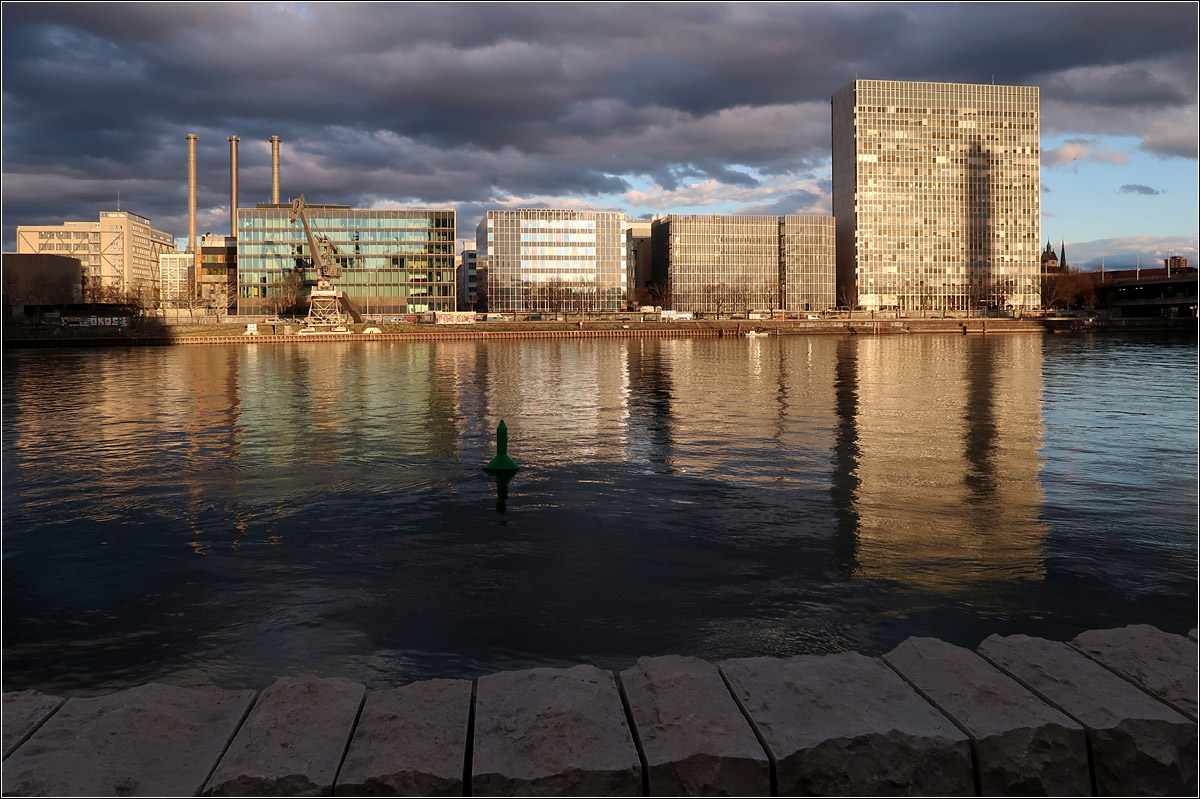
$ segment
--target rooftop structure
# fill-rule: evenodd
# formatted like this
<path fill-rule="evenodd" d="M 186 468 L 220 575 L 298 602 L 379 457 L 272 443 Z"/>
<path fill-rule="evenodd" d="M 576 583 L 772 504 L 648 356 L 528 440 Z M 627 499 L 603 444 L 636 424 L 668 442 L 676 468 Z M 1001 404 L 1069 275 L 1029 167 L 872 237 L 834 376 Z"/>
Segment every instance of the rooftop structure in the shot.
<path fill-rule="evenodd" d="M 868 80 L 855 80 L 832 97 L 833 195 L 837 226 L 838 302 L 872 309 L 963 311 L 985 307 L 1037 308 L 1039 304 L 1040 178 L 1040 108 L 1038 87 Z"/>

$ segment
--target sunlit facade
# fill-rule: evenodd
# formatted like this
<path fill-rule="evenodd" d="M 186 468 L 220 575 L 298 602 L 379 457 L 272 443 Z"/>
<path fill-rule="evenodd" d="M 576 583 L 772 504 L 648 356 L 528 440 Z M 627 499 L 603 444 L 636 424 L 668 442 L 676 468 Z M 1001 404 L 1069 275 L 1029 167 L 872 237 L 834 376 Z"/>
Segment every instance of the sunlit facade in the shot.
<path fill-rule="evenodd" d="M 654 222 L 651 237 L 654 263 L 653 280 L 666 286 L 660 293 L 676 311 L 721 315 L 757 311 L 789 311 L 824 310 L 834 305 L 835 246 L 834 218 L 821 216 L 713 215 L 669 215 Z"/>
<path fill-rule="evenodd" d="M 157 278 L 159 254 L 175 252 L 174 237 L 170 234 L 153 228 L 150 220 L 128 211 L 100 211 L 98 221 L 66 221 L 59 225 L 33 225 L 17 227 L 17 254 L 46 253 L 78 258 L 84 267 L 83 285 L 85 298 L 97 299 L 95 292 L 101 289 L 123 292 L 153 292 Z"/>
<path fill-rule="evenodd" d="M 531 312 L 599 312 L 624 310 L 628 295 L 626 264 L 626 215 L 622 212 L 596 212 L 550 209 L 489 210 L 477 228 L 477 256 L 486 260 L 488 271 L 488 306 L 490 311 L 506 313 Z"/>
<path fill-rule="evenodd" d="M 1023 310 L 1040 308 L 1040 104 L 1038 87 L 857 80 L 832 96 L 833 199 L 837 225 L 838 303 L 880 310 L 968 311 L 985 307 Z"/>
<path fill-rule="evenodd" d="M 451 210 L 360 210 L 342 206 L 309 205 L 306 212 L 314 235 L 325 235 L 332 241 L 342 273 L 333 284 L 363 316 L 382 317 L 455 310 L 455 212 Z M 300 222 L 290 222 L 290 205 L 259 204 L 256 208 L 238 208 L 237 267 L 238 313 L 255 315 L 273 312 L 272 298 L 287 290 L 287 276 L 299 271 L 305 287 L 301 292 L 302 298 L 317 281 L 306 236 Z"/>

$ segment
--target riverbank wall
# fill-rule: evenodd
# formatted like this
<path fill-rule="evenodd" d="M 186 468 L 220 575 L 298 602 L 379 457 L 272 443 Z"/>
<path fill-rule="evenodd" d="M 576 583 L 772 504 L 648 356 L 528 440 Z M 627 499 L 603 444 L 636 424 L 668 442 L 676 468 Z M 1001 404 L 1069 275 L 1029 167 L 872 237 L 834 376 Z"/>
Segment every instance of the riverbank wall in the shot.
<path fill-rule="evenodd" d="M 351 325 L 346 332 L 300 333 L 301 324 L 259 324 L 254 332 L 247 331 L 245 325 L 166 326 L 144 323 L 132 329 L 45 326 L 5 327 L 3 347 L 113 347 L 236 344 L 450 341 L 459 340 L 491 341 L 541 339 L 718 338 L 751 336 L 838 335 L 891 335 L 936 334 L 975 335 L 1019 333 L 1196 332 L 1195 319 L 1133 320 L 1059 319 L 887 319 L 847 318 L 843 319 L 659 322 L 597 320 L 583 322 L 509 322 L 456 325 L 393 324 L 381 326 Z M 369 328 L 380 332 L 362 332 Z"/>
<path fill-rule="evenodd" d="M 679 656 L 645 658 L 619 673 L 588 666 L 504 672 L 469 680 L 431 680 L 375 692 L 344 678 L 289 677 L 261 691 L 180 688 L 155 683 L 100 697 L 64 699 L 29 691 L 3 695 L 3 795 L 901 795 L 1197 795 L 1197 632 L 1181 636 L 1139 625 L 1084 632 L 1068 643 L 1023 636 L 989 637 L 974 652 L 936 639 L 912 638 L 878 659 L 854 653 L 786 658 L 738 658 L 715 663 Z"/>

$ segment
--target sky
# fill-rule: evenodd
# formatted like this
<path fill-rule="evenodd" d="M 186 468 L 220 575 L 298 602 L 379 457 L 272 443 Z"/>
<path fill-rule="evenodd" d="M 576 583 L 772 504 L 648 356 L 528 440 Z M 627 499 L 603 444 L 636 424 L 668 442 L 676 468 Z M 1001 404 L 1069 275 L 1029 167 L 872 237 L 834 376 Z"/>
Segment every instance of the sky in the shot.
<path fill-rule="evenodd" d="M 3 3 L 2 202 L 4 252 L 15 250 L 15 226 L 90 219 L 119 205 L 178 237 L 187 235 L 187 133 L 199 135 L 199 233 L 229 233 L 229 135 L 239 135 L 239 205 L 270 201 L 270 135 L 281 136 L 281 199 L 377 208 L 456 209 L 460 247 L 474 247 L 475 226 L 486 209 L 541 207 L 624 211 L 633 219 L 671 213 L 831 214 L 830 96 L 855 78 L 1028 85 L 1041 87 L 1043 241 L 1065 242 L 1070 265 L 1122 267 L 1179 254 L 1197 262 L 1197 3 L 669 3 L 403 4 Z"/>

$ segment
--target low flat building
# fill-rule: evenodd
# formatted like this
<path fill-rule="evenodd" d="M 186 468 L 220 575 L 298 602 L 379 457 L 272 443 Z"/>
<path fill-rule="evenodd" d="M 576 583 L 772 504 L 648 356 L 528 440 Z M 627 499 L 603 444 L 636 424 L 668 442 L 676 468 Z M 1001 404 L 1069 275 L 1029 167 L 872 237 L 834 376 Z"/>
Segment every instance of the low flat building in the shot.
<path fill-rule="evenodd" d="M 27 308 L 60 307 L 83 303 L 83 264 L 78 258 L 64 255 L 5 253 L 0 260 L 4 314 L 5 318 L 25 316 Z"/>
<path fill-rule="evenodd" d="M 624 212 L 597 212 L 560 209 L 489 210 L 477 228 L 477 253 L 479 258 L 486 258 L 488 267 L 488 305 L 490 311 L 505 313 L 611 312 L 625 310 L 628 296 L 626 252 L 626 220 Z"/>
<path fill-rule="evenodd" d="M 437 311 L 453 311 L 456 307 L 454 254 L 456 216 L 454 210 L 360 210 L 345 206 L 307 205 L 307 215 L 314 235 L 328 237 L 334 249 L 333 259 L 343 272 L 333 283 L 357 314 L 375 319 Z M 298 310 L 317 281 L 306 235 L 299 221 L 290 222 L 291 204 L 260 204 L 254 208 L 238 208 L 237 267 L 237 303 L 239 315 L 269 315 Z"/>
<path fill-rule="evenodd" d="M 822 311 L 834 305 L 835 262 L 834 258 L 835 224 L 832 217 L 796 215 L 780 216 L 754 215 L 670 215 L 654 221 L 652 228 L 652 251 L 653 265 L 649 299 L 677 311 L 717 315 L 746 314 L 752 311 L 785 312 Z"/>

